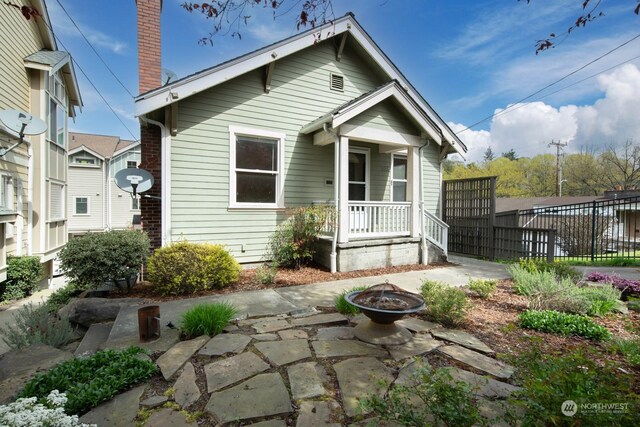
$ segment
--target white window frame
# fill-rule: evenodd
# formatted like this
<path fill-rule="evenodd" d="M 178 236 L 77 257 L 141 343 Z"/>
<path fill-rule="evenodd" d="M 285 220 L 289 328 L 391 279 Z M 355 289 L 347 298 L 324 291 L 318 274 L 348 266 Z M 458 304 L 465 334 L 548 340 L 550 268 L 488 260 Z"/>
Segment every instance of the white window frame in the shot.
<path fill-rule="evenodd" d="M 349 146 L 349 153 L 365 154 L 365 179 L 364 183 L 365 187 L 365 201 L 370 201 L 370 157 L 370 149 L 365 147 Z M 348 184 L 364 184 L 360 181 L 352 181 L 348 180 Z M 349 199 L 349 201 L 360 202 L 357 200 L 353 200 Z"/>
<path fill-rule="evenodd" d="M 2 187 L 1 191 L 2 202 L 3 207 L 11 212 L 15 212 L 16 210 L 14 202 L 15 198 L 15 180 L 13 176 L 8 174 L 0 174 L 0 184 Z M 10 239 L 14 238 L 14 225 L 6 222 L 5 227 L 5 238 Z"/>
<path fill-rule="evenodd" d="M 130 206 L 130 211 L 137 212 L 141 211 L 140 210 L 140 196 L 138 195 L 137 194 L 135 198 L 131 197 L 130 196 L 131 201 Z M 135 199 L 137 202 L 138 208 L 136 209 L 133 204 Z"/>
<path fill-rule="evenodd" d="M 229 208 L 252 209 L 275 209 L 284 208 L 284 157 L 286 133 L 236 126 L 229 126 L 230 142 L 229 171 Z M 277 162 L 276 185 L 276 199 L 275 203 L 245 203 L 236 201 L 237 178 L 236 171 L 249 172 L 255 172 L 255 170 L 236 169 L 236 144 L 238 136 L 265 138 L 277 140 L 278 157 Z"/>
<path fill-rule="evenodd" d="M 47 83 L 45 88 L 48 96 L 46 108 L 47 110 L 47 121 L 46 121 L 48 128 L 46 133 L 46 137 L 48 141 L 57 145 L 65 149 L 67 148 L 68 126 L 67 120 L 68 114 L 67 98 L 66 93 L 66 88 L 59 71 L 51 75 L 47 75 Z M 58 140 L 59 135 L 58 128 L 58 106 L 62 109 L 63 116 L 62 141 L 61 145 Z M 56 104 L 56 118 L 55 129 L 52 129 L 51 124 L 51 100 Z"/>
<path fill-rule="evenodd" d="M 408 165 L 409 167 L 408 160 L 408 156 L 405 154 L 392 154 L 391 173 L 391 185 L 390 198 L 391 202 L 396 202 L 394 196 L 394 182 L 405 182 L 405 193 L 404 202 L 408 201 Z M 405 161 L 405 170 L 407 178 L 403 179 L 396 179 L 393 174 L 395 163 L 395 158 L 403 158 Z"/>
<path fill-rule="evenodd" d="M 93 157 L 83 156 L 74 156 L 73 159 L 72 165 L 76 166 L 85 167 L 99 167 L 98 162 L 97 164 L 97 159 Z M 81 163 L 77 161 L 79 160 L 88 160 L 94 162 L 92 163 Z"/>
<path fill-rule="evenodd" d="M 74 196 L 74 216 L 90 216 L 91 209 L 90 208 L 90 197 L 88 196 Z M 80 199 L 86 199 L 87 201 L 87 213 L 78 213 L 77 210 L 77 200 Z"/>
<path fill-rule="evenodd" d="M 138 166 L 138 162 L 134 160 L 127 160 L 126 163 L 127 168 L 137 168 Z M 135 163 L 135 166 L 129 166 L 130 163 Z"/>
<path fill-rule="evenodd" d="M 51 222 L 66 221 L 66 193 L 67 189 L 65 183 L 51 180 L 48 185 L 49 195 L 49 207 L 48 214 L 49 216 L 48 221 Z M 52 205 L 52 186 L 55 185 L 62 186 L 61 191 L 61 217 L 52 217 L 53 212 Z"/>

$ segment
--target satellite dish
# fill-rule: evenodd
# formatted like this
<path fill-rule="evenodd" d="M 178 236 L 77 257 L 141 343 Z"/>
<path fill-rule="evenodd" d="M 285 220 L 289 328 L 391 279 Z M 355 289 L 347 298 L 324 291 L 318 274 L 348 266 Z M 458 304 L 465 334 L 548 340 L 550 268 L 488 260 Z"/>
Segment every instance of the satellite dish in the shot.
<path fill-rule="evenodd" d="M 0 122 L 8 129 L 18 133 L 19 137 L 19 141 L 7 149 L 3 148 L 0 149 L 0 157 L 2 157 L 22 143 L 24 139 L 24 135 L 36 135 L 44 133 L 47 129 L 47 126 L 45 122 L 39 118 L 25 112 L 14 110 L 5 110 L 0 112 Z"/>
<path fill-rule="evenodd" d="M 162 72 L 162 77 L 163 85 L 165 85 L 172 81 L 178 80 L 177 79 L 177 74 L 169 69 L 164 69 L 163 67 Z"/>
<path fill-rule="evenodd" d="M 135 197 L 137 193 L 142 193 L 148 191 L 154 185 L 154 178 L 148 171 L 138 168 L 126 168 L 117 172 L 114 177 L 116 185 L 124 191 L 132 194 L 132 197 Z"/>

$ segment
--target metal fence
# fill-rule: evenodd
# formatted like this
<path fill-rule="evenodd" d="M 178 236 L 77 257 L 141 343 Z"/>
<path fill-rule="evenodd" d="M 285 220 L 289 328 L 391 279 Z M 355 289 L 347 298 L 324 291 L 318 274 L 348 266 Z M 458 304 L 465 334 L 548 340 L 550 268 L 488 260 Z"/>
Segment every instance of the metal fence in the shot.
<path fill-rule="evenodd" d="M 593 260 L 622 257 L 627 258 L 640 258 L 640 197 L 625 198 L 549 207 L 541 207 L 523 211 L 513 211 L 497 215 L 497 222 L 502 225 L 516 226 L 526 230 L 555 230 L 553 240 L 549 235 L 548 242 L 553 242 L 553 257 L 563 259 L 569 258 Z"/>

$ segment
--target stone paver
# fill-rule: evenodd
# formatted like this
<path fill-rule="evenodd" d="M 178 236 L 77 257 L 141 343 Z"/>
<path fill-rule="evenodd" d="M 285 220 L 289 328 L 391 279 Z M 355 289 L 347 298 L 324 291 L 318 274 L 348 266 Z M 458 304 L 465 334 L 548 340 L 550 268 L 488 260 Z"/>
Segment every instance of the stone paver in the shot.
<path fill-rule="evenodd" d="M 449 346 L 443 346 L 438 349 L 441 352 L 461 362 L 480 370 L 488 373 L 498 378 L 507 379 L 511 377 L 514 372 L 514 368 L 506 364 L 469 349 L 455 345 L 451 345 Z"/>
<path fill-rule="evenodd" d="M 90 326 L 79 345 L 74 352 L 75 357 L 90 355 L 98 351 L 101 345 L 106 342 L 113 325 L 112 321 L 107 323 L 97 323 Z"/>
<path fill-rule="evenodd" d="M 186 363 L 182 372 L 173 387 L 175 391 L 174 399 L 181 407 L 185 408 L 196 402 L 201 397 L 201 392 L 196 382 L 196 375 L 194 367 L 191 363 Z"/>
<path fill-rule="evenodd" d="M 170 408 L 162 408 L 161 410 L 153 412 L 146 421 L 145 426 L 152 427 L 186 427 L 197 426 L 197 422 L 195 421 L 189 423 L 186 419 L 185 415 Z"/>
<path fill-rule="evenodd" d="M 161 371 L 166 381 L 173 376 L 183 364 L 193 356 L 210 338 L 207 336 L 201 336 L 194 339 L 180 342 L 172 347 L 161 356 L 156 362 Z"/>
<path fill-rule="evenodd" d="M 431 330 L 432 335 L 438 338 L 453 342 L 460 345 L 475 351 L 478 351 L 487 354 L 492 354 L 495 352 L 483 342 L 474 336 L 466 332 L 458 330 L 453 330 L 442 328 L 438 329 Z"/>
<path fill-rule="evenodd" d="M 428 353 L 443 345 L 442 342 L 434 339 L 428 334 L 418 334 L 413 337 L 413 339 L 407 343 L 395 346 L 389 346 L 388 349 L 392 357 L 396 360 L 401 360 L 406 358 Z"/>
<path fill-rule="evenodd" d="M 79 422 L 87 424 L 95 424 L 99 426 L 129 426 L 133 425 L 139 409 L 139 401 L 147 385 L 142 385 L 116 396 L 109 401 L 102 404 L 80 417 Z"/>
<path fill-rule="evenodd" d="M 440 328 L 441 325 L 432 322 L 426 321 L 413 317 L 406 317 L 402 319 L 395 322 L 398 325 L 406 328 L 412 331 L 417 333 L 424 332 L 428 332 L 436 328 Z"/>
<path fill-rule="evenodd" d="M 215 416 L 223 423 L 239 420 L 288 413 L 293 410 L 287 389 L 279 373 L 267 373 L 258 375 L 236 386 L 220 392 L 213 393 L 206 406 L 205 410 Z"/>
<path fill-rule="evenodd" d="M 300 329 L 287 329 L 289 330 L 284 330 L 278 331 L 278 334 L 282 340 L 303 339 L 307 339 L 309 334 L 305 331 Z"/>
<path fill-rule="evenodd" d="M 300 360 L 312 357 L 312 356 L 307 339 L 294 339 L 292 340 L 288 340 L 256 343 L 255 347 L 273 363 L 277 366 L 281 366 Z"/>
<path fill-rule="evenodd" d="M 218 356 L 228 353 L 234 353 L 238 354 L 244 351 L 246 347 L 251 340 L 251 338 L 242 334 L 221 334 L 214 337 L 203 346 L 198 353 L 199 355 Z"/>
<path fill-rule="evenodd" d="M 339 326 L 337 327 L 333 327 L 321 328 L 317 330 L 316 336 L 318 340 L 327 340 L 350 339 L 354 339 L 354 328 L 345 326 Z"/>
<path fill-rule="evenodd" d="M 421 370 L 430 368 L 430 364 L 428 363 L 426 359 L 420 357 L 409 361 L 402 367 L 400 369 L 397 377 L 395 381 L 394 380 L 394 385 L 398 385 L 410 387 L 414 386 L 419 380 L 419 373 Z"/>
<path fill-rule="evenodd" d="M 324 341 L 317 341 L 311 342 L 317 357 L 325 358 L 332 357 L 355 356 L 363 356 L 384 357 L 388 357 L 388 352 L 380 347 L 357 341 L 345 340 L 328 340 Z"/>
<path fill-rule="evenodd" d="M 287 368 L 287 372 L 291 389 L 291 393 L 294 400 L 308 399 L 311 398 L 325 395 L 326 391 L 323 385 L 323 382 L 317 370 L 324 369 L 315 362 L 306 362 L 293 365 Z"/>
<path fill-rule="evenodd" d="M 255 354 L 250 352 L 246 352 L 239 355 L 220 360 L 209 364 L 204 367 L 207 383 L 208 393 L 246 379 L 256 374 L 269 369 L 269 365 L 266 363 Z"/>
<path fill-rule="evenodd" d="M 286 427 L 287 425 L 285 420 L 277 419 L 273 419 L 275 420 L 269 420 L 247 425 L 245 426 L 249 427 Z"/>
<path fill-rule="evenodd" d="M 339 404 L 335 401 L 330 399 L 325 401 L 305 401 L 300 404 L 298 419 L 297 418 L 296 427 L 313 427 L 318 426 L 341 427 L 341 423 L 335 421 L 339 419 Z"/>
<path fill-rule="evenodd" d="M 267 333 L 274 332 L 285 329 L 291 328 L 292 326 L 287 320 L 283 319 L 277 319 L 273 320 L 267 320 L 256 322 L 251 325 L 255 330 L 259 334 L 263 333 Z"/>
<path fill-rule="evenodd" d="M 514 386 L 488 377 L 482 376 L 454 367 L 446 368 L 455 381 L 462 381 L 470 385 L 473 393 L 488 398 L 493 398 L 506 399 L 513 393 L 521 389 L 520 387 Z"/>
<path fill-rule="evenodd" d="M 390 370 L 380 361 L 372 357 L 364 357 L 350 359 L 337 363 L 334 366 L 342 397 L 344 410 L 347 416 L 351 417 L 360 413 L 358 399 L 370 394 L 375 394 L 382 397 L 394 378 Z"/>
<path fill-rule="evenodd" d="M 251 335 L 251 339 L 252 338 L 258 341 L 274 341 L 279 339 L 278 335 L 274 333 L 266 333 L 262 334 L 257 334 Z"/>
<path fill-rule="evenodd" d="M 165 396 L 154 395 L 140 402 L 140 406 L 143 407 L 150 408 L 154 408 L 158 407 L 162 405 L 168 401 L 168 398 Z"/>
<path fill-rule="evenodd" d="M 292 323 L 296 326 L 308 326 L 322 324 L 343 323 L 347 323 L 348 319 L 344 315 L 337 313 L 329 313 L 327 314 L 320 314 L 299 318 L 292 319 Z"/>

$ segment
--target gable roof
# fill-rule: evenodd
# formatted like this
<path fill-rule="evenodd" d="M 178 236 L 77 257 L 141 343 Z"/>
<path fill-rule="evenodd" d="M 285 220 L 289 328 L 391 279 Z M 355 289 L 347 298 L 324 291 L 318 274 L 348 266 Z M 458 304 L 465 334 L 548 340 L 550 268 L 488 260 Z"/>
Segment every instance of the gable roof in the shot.
<path fill-rule="evenodd" d="M 462 155 L 467 151 L 466 146 L 404 76 L 391 60 L 382 51 L 355 19 L 353 14 L 349 13 L 344 16 L 322 26 L 311 29 L 275 43 L 170 83 L 142 94 L 135 98 L 135 116 L 141 116 L 215 86 L 240 75 L 300 51 L 317 43 L 319 33 L 323 40 L 347 33 L 360 45 L 391 80 L 396 80 L 399 87 L 423 110 L 426 115 L 437 127 L 438 133 Z"/>
<path fill-rule="evenodd" d="M 103 159 L 110 159 L 122 153 L 139 145 L 138 141 L 123 140 L 116 136 L 101 135 L 89 134 L 73 132 L 69 132 L 69 150 L 68 154 L 74 154 L 81 151 L 86 151 Z"/>

